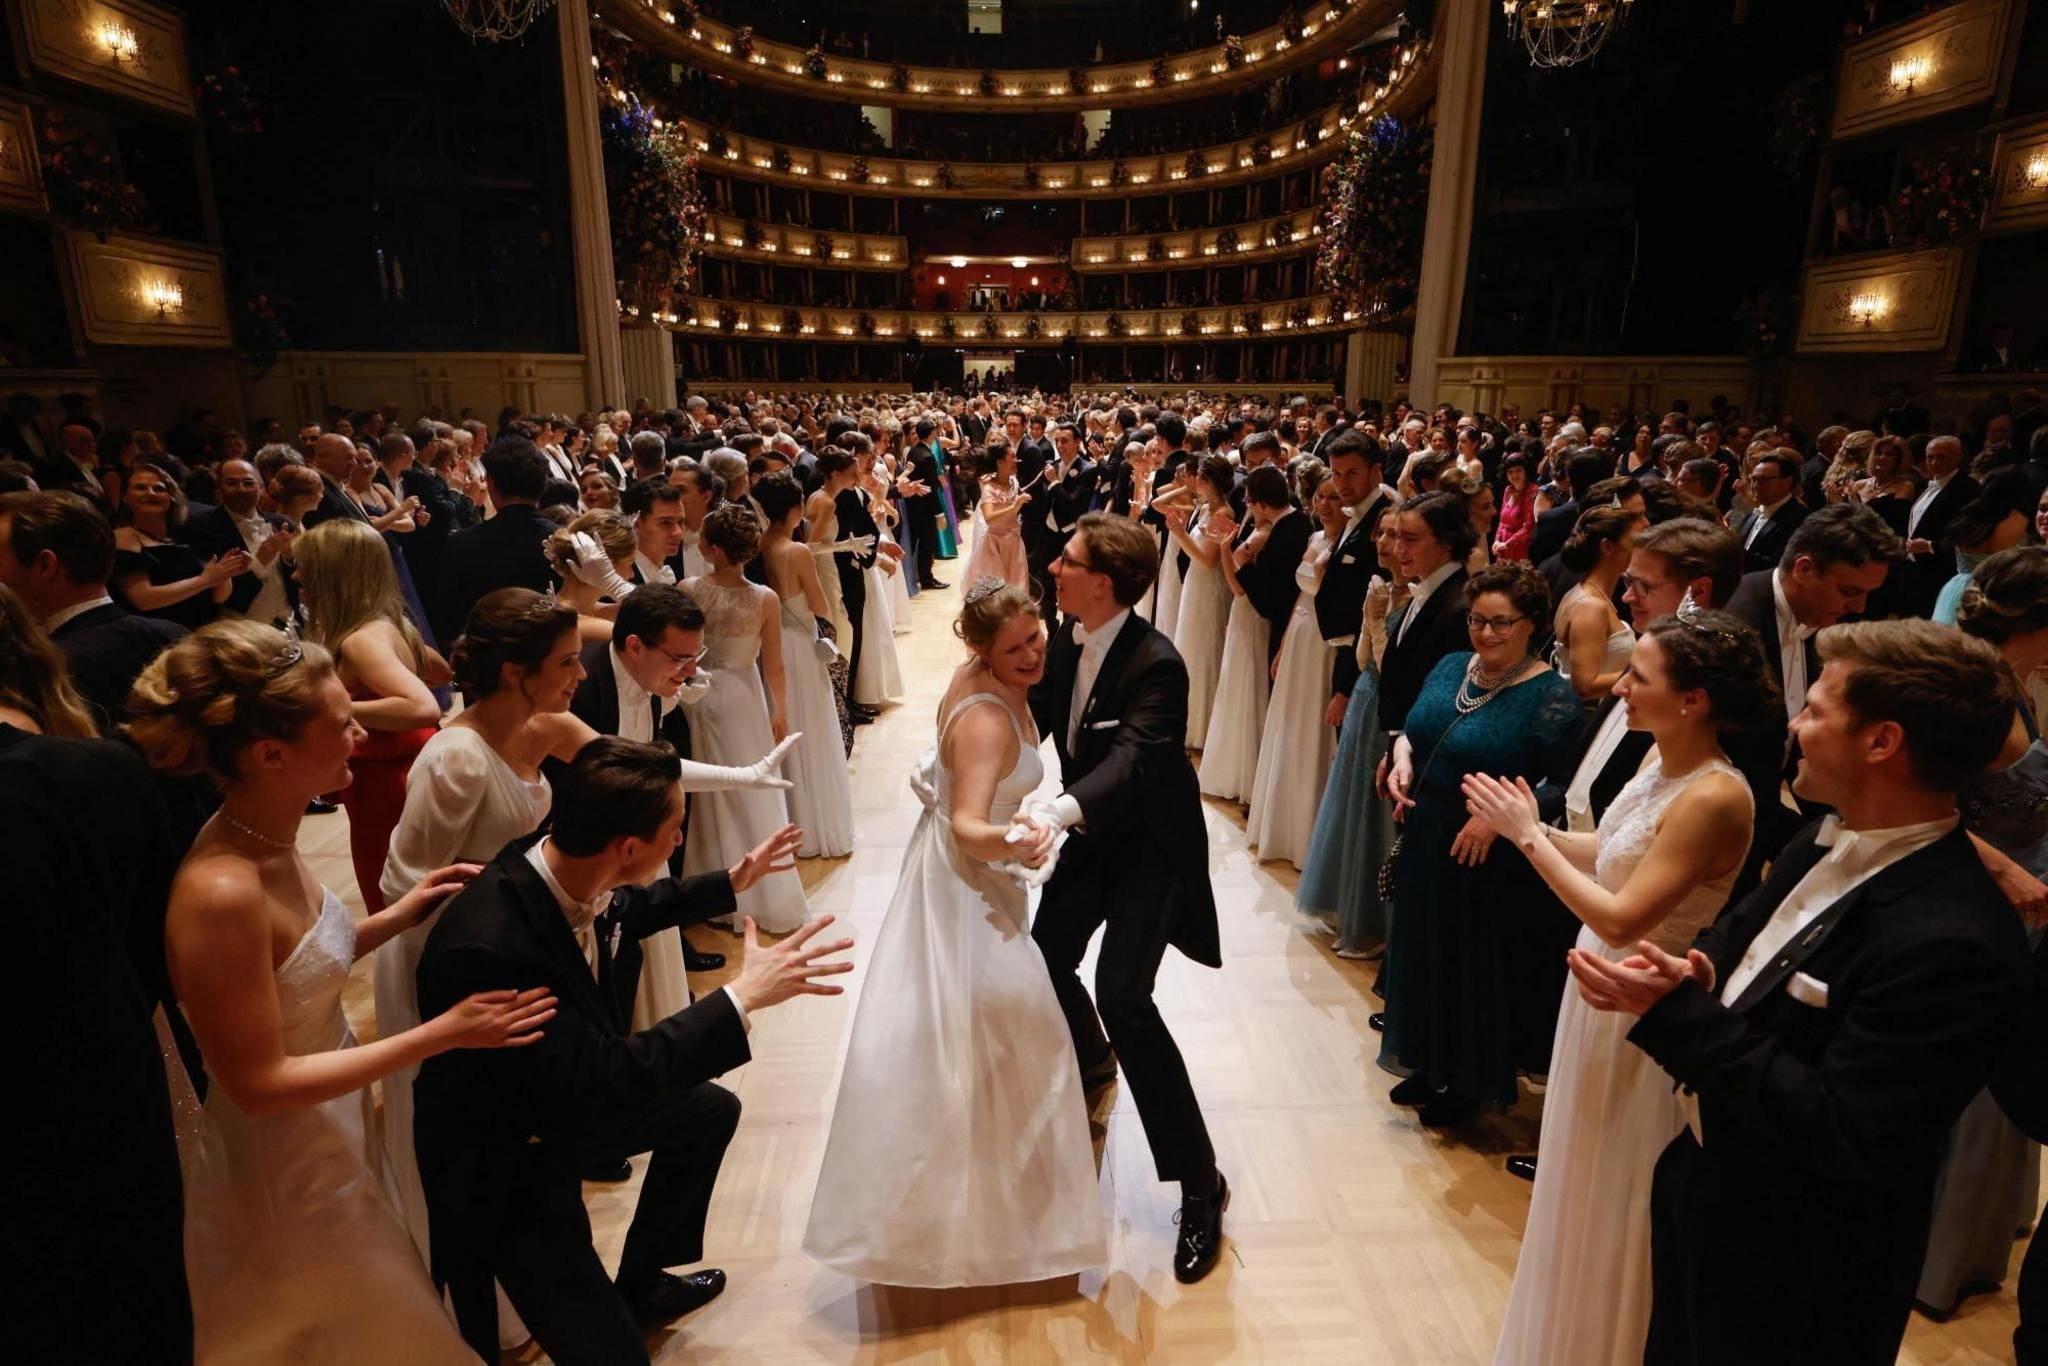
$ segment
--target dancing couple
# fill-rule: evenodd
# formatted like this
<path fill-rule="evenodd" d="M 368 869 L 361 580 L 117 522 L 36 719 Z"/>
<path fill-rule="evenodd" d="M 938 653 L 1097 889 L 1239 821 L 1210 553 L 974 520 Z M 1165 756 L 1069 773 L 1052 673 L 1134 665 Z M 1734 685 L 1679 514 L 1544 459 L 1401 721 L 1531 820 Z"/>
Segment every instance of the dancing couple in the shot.
<path fill-rule="evenodd" d="M 1183 1186 L 1175 1277 L 1196 1282 L 1215 1265 L 1228 1193 L 1181 1055 L 1152 1000 L 1153 983 L 1168 945 L 1208 967 L 1221 965 L 1198 784 L 1184 752 L 1188 675 L 1171 642 L 1130 610 L 1158 573 L 1157 545 L 1134 520 L 1087 514 L 1051 564 L 1064 624 L 1048 645 L 1030 591 L 990 577 L 971 586 L 956 629 L 974 656 L 957 671 L 940 706 L 938 742 L 912 780 L 923 807 L 860 1001 L 804 1246 L 819 1261 L 865 1281 L 922 1288 L 1006 1284 L 1066 1277 L 1104 1264 L 1107 1246 L 1088 1126 L 1089 1102 L 1124 1070 L 1161 1178 Z M 1065 788 L 1052 802 L 1032 798 L 1042 779 L 1041 736 L 1052 734 Z M 1077 971 L 1096 929 L 1105 928 L 1092 1001 Z M 1045 886 L 1036 922 L 1029 923 L 1027 883 Z"/>

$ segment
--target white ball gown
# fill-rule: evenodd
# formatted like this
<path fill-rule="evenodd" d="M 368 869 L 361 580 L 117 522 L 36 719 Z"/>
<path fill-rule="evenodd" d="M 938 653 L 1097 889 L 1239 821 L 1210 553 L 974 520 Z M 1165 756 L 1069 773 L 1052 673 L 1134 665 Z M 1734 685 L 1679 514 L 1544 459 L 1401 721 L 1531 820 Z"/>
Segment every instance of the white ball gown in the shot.
<path fill-rule="evenodd" d="M 1636 1016 L 1592 1009 L 1569 981 L 1563 992 L 1544 1100 L 1537 1176 L 1495 1362 L 1531 1366 L 1636 1366 L 1643 1358 L 1652 1300 L 1650 1199 L 1654 1164 L 1683 1123 L 1680 1100 L 1666 1072 L 1626 1038 Z M 1674 780 L 1656 765 L 1632 779 L 1611 802 L 1597 831 L 1596 880 L 1608 891 L 1619 890 L 1649 849 L 1664 811 L 1687 786 L 1713 772 L 1741 776 L 1726 760 L 1715 759 Z M 1682 957 L 1698 933 L 1725 905 L 1736 874 L 1690 889 L 1647 939 Z M 1576 947 L 1616 963 L 1636 954 L 1636 944 L 1616 949 L 1583 926 Z"/>
<path fill-rule="evenodd" d="M 1270 689 L 1268 653 L 1270 625 L 1246 595 L 1235 595 L 1229 611 L 1220 670 L 1199 769 L 1200 792 L 1233 801 L 1248 798 L 1254 779 Z"/>
<path fill-rule="evenodd" d="M 775 597 L 771 589 L 749 582 L 731 588 L 706 577 L 682 585 L 705 611 L 704 659 L 710 677 L 704 696 L 691 707 L 690 720 L 693 760 L 716 765 L 750 765 L 775 745 L 760 664 L 762 603 Z M 791 819 L 783 790 L 739 788 L 693 794 L 683 861 L 686 875 L 729 868 Z M 738 896 L 733 925 L 750 915 L 763 932 L 779 934 L 799 929 L 806 917 L 807 901 L 796 871 L 772 872 Z M 830 730 L 836 744 L 836 719 Z"/>
<path fill-rule="evenodd" d="M 924 1287 L 1013 1284 L 1062 1277 L 1105 1263 L 1106 1235 L 1080 1078 L 1069 1032 L 1041 956 L 1028 931 L 1028 893 L 1015 878 L 957 850 L 950 831 L 951 776 L 934 751 L 926 755 L 912 783 L 924 803 L 861 992 L 804 1244 L 807 1254 L 847 1275 L 878 1284 Z M 996 789 L 989 820 L 1005 824 L 1044 778 L 1041 754 L 1021 729 L 1019 759 Z M 975 704 L 1008 707 L 994 695 L 975 694 L 955 705 L 940 731 Z"/>
<path fill-rule="evenodd" d="M 1174 640 L 1189 673 L 1189 697 L 1186 745 L 1194 750 L 1204 748 L 1222 660 L 1226 624 L 1233 596 L 1219 566 L 1206 564 L 1191 554 L 1180 596 Z M 1205 506 L 1190 523 L 1191 538 L 1203 537 L 1214 512 Z M 1167 554 L 1177 557 L 1180 552 L 1177 544 L 1169 540 Z"/>
<path fill-rule="evenodd" d="M 818 636 L 815 621 L 801 595 L 781 602 L 786 715 L 789 729 L 802 735 L 785 761 L 784 775 L 793 785 L 785 794 L 791 817 L 804 831 L 799 857 L 839 858 L 853 851 L 853 823 L 847 755 L 842 745 L 829 668 L 817 651 Z"/>
<path fill-rule="evenodd" d="M 272 1366 L 281 1362 L 342 1366 L 371 1362 L 421 1363 L 425 1366 L 475 1366 L 396 1211 L 368 1087 L 313 1105 L 260 1116 L 248 1115 L 216 1083 L 192 1131 L 180 1136 L 185 1175 L 186 1259 L 195 1319 L 195 1360 L 208 1366 Z M 354 958 L 355 926 L 345 905 L 325 888 L 318 918 L 274 975 L 285 1052 L 299 1056 L 355 1046 L 340 1000 Z"/>
<path fill-rule="evenodd" d="M 1336 651 L 1339 647 L 1325 644 L 1318 627 L 1314 603 L 1327 533 L 1318 529 L 1294 575 L 1300 591 L 1282 643 L 1260 743 L 1257 766 L 1248 803 L 1247 842 L 1258 848 L 1260 860 L 1285 860 L 1299 869 L 1308 852 L 1317 810 L 1334 751 L 1335 731 L 1325 723 Z"/>

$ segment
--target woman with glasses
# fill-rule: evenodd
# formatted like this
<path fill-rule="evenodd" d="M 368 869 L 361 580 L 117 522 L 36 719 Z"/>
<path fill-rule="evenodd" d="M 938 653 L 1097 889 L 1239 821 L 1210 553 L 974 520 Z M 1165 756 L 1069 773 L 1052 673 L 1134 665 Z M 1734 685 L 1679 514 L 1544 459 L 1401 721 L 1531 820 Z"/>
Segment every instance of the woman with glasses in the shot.
<path fill-rule="evenodd" d="M 1546 1074 L 1573 924 L 1542 891 L 1525 855 L 1468 812 L 1461 785 L 1474 772 L 1525 783 L 1553 812 L 1560 808 L 1586 713 L 1571 686 L 1534 653 L 1534 642 L 1549 611 L 1549 592 L 1543 577 L 1524 562 L 1486 568 L 1463 584 L 1470 652 L 1449 653 L 1437 663 L 1402 720 L 1385 784 L 1403 833 L 1394 864 L 1393 915 L 1380 985 L 1386 1004 L 1380 1066 L 1405 1078 L 1391 1093 L 1395 1104 L 1418 1106 L 1425 1126 L 1446 1127 L 1466 1122 L 1484 1102 L 1515 1103 L 1520 1074 Z"/>

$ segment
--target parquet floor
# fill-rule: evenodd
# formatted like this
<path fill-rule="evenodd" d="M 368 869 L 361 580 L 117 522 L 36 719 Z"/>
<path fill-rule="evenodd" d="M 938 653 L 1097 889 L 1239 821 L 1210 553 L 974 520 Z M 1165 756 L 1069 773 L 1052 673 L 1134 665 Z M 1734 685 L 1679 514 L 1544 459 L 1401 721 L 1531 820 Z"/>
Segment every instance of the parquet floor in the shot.
<path fill-rule="evenodd" d="M 1234 1194 L 1223 1261 L 1203 1284 L 1181 1288 L 1170 1273 L 1177 1190 L 1154 1181 L 1142 1133 L 1126 1099 L 1111 1117 L 1100 1189 L 1112 1225 L 1110 1265 L 1075 1282 L 971 1292 L 890 1291 L 854 1283 L 805 1259 L 799 1246 L 825 1139 L 841 1054 L 864 973 L 857 969 L 843 998 L 796 1000 L 755 1020 L 752 1063 L 723 1079 L 746 1107 L 714 1196 L 706 1245 L 732 1278 L 726 1295 L 653 1346 L 659 1363 L 859 1362 L 864 1363 L 1244 1362 L 1471 1363 L 1490 1360 L 1531 1188 L 1503 1172 L 1501 1158 L 1534 1142 L 1536 1101 L 1449 1139 L 1419 1127 L 1410 1111 L 1391 1106 L 1367 1022 L 1374 965 L 1342 961 L 1298 928 L 1292 909 L 1293 869 L 1252 861 L 1237 808 L 1212 802 L 1207 813 L 1226 965 L 1214 972 L 1168 955 L 1157 997 L 1185 1053 Z M 958 589 L 917 598 L 912 633 L 897 638 L 910 698 L 860 734 L 853 762 L 858 849 L 849 859 L 804 867 L 813 906 L 850 922 L 859 954 L 879 928 L 918 809 L 904 776 L 932 739 L 935 707 L 960 650 L 949 629 Z M 2010 1361 L 2011 1279 L 1999 1295 L 1974 1297 L 1947 1325 L 1914 1318 L 1902 1360 L 1919 1365 Z M 344 813 L 307 821 L 301 841 L 325 881 L 352 898 Z M 585 1187 L 601 1252 L 615 1258 L 638 1191 L 638 1177 L 625 1187 Z M 349 1004 L 365 1035 L 373 1031 L 367 970 L 359 965 Z M 701 929 L 699 947 L 737 954 L 736 939 Z"/>

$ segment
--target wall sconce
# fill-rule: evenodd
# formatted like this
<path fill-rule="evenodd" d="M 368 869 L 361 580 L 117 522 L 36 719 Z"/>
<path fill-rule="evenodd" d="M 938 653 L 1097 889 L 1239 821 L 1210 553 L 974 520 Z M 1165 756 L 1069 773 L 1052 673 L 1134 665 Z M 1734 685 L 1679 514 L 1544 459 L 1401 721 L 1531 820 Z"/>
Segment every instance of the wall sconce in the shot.
<path fill-rule="evenodd" d="M 1040 283 L 1040 278 L 1035 275 L 1029 276 L 1029 284 L 1034 287 L 1037 287 Z"/>
<path fill-rule="evenodd" d="M 134 31 L 112 21 L 102 22 L 97 30 L 96 37 L 102 49 L 116 65 L 136 60 L 139 53 L 139 41 Z"/>
<path fill-rule="evenodd" d="M 1890 65 L 1888 85 L 1893 94 L 1912 95 L 1916 85 L 1931 73 L 1931 60 L 1925 53 L 1896 59 Z"/>
<path fill-rule="evenodd" d="M 1883 295 L 1873 292 L 1854 294 L 1850 299 L 1848 305 L 1849 318 L 1855 325 L 1868 328 L 1876 326 L 1889 313 L 1889 299 Z"/>
<path fill-rule="evenodd" d="M 154 308 L 159 321 L 165 321 L 184 312 L 184 299 L 182 287 L 175 279 L 159 279 L 145 283 L 142 287 L 141 294 L 144 304 Z"/>
<path fill-rule="evenodd" d="M 1022 269 L 1026 267 L 1028 263 L 1027 259 L 1023 257 L 1012 257 L 1011 264 L 1014 269 Z"/>
<path fill-rule="evenodd" d="M 959 256 L 951 258 L 951 265 L 956 269 L 963 269 L 967 266 L 966 258 Z"/>
<path fill-rule="evenodd" d="M 936 284 L 943 287 L 947 282 L 945 274 L 939 274 L 936 278 Z"/>
<path fill-rule="evenodd" d="M 2025 164 L 2022 170 L 2022 179 L 2026 187 L 2033 190 L 2048 189 L 2048 151 L 2041 151 L 2032 155 Z"/>

